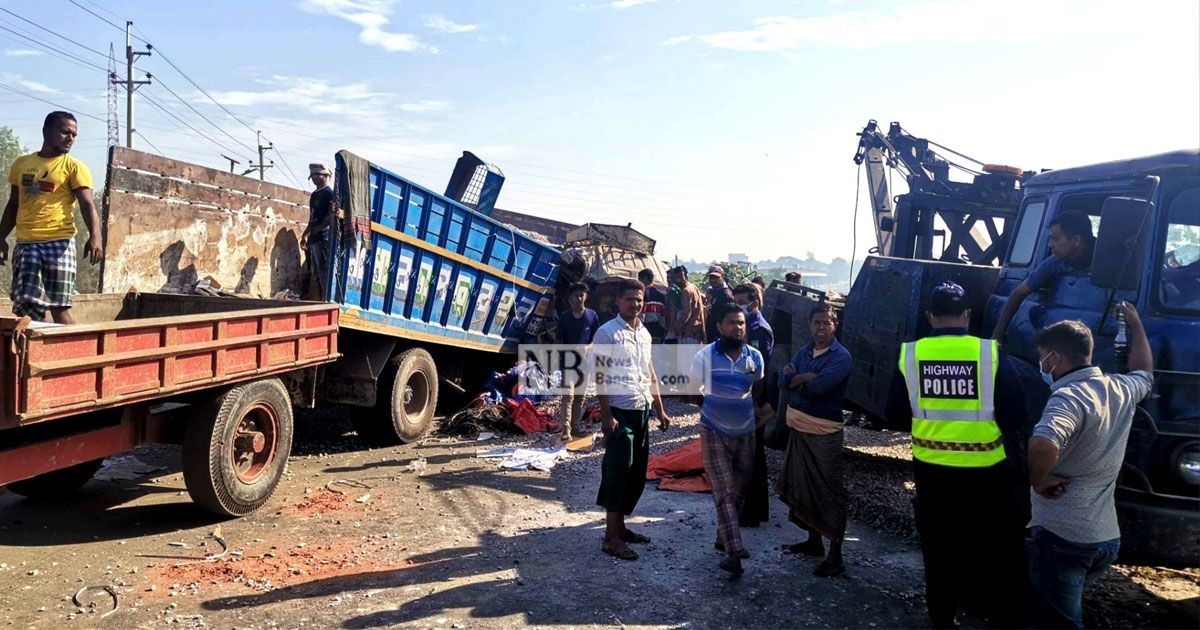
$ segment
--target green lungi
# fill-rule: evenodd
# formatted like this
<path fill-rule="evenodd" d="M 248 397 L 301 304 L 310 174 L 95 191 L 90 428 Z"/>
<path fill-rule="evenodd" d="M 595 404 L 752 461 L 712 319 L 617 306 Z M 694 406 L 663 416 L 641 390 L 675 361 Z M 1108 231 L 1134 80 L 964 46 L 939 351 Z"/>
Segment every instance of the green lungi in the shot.
<path fill-rule="evenodd" d="M 643 492 L 646 482 L 649 442 L 648 420 L 650 411 L 648 407 L 638 410 L 628 410 L 612 407 L 611 412 L 618 425 L 605 440 L 605 451 L 602 464 L 602 478 L 596 503 L 608 512 L 619 512 L 627 516 L 632 513 Z"/>

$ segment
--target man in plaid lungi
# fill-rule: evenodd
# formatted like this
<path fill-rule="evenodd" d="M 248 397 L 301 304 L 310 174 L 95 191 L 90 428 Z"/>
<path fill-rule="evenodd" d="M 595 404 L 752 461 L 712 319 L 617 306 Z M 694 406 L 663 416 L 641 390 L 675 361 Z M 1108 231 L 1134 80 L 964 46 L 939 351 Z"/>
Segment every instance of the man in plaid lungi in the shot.
<path fill-rule="evenodd" d="M 70 311 L 75 287 L 76 265 L 74 206 L 77 202 L 90 232 L 85 252 L 93 264 L 98 264 L 103 254 L 99 216 L 93 203 L 91 174 L 85 165 L 68 154 L 78 133 L 74 115 L 57 110 L 46 117 L 43 128 L 43 143 L 41 151 L 15 159 L 9 174 L 10 196 L 0 221 L 0 265 L 10 257 L 6 240 L 15 227 L 17 244 L 13 254 L 14 264 L 11 296 L 14 314 L 42 321 L 49 312 L 54 322 L 65 324 L 75 323 Z"/>
<path fill-rule="evenodd" d="M 717 323 L 718 340 L 700 349 L 693 361 L 692 375 L 704 384 L 704 399 L 701 411 L 702 454 L 706 472 L 712 485 L 717 514 L 717 549 L 727 554 L 720 564 L 720 568 L 736 575 L 744 572 L 741 561 L 749 556 L 742 543 L 739 525 L 739 517 L 754 466 L 755 446 L 755 416 L 751 391 L 755 382 L 763 378 L 765 367 L 762 353 L 746 343 L 746 321 L 743 311 L 733 301 L 714 304 L 712 315 Z"/>

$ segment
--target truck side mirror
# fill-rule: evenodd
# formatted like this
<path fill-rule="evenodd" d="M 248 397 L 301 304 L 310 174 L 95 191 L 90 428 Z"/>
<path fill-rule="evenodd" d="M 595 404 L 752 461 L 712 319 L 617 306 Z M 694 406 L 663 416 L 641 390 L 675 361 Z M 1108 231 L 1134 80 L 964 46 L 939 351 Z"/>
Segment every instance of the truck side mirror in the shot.
<path fill-rule="evenodd" d="M 1150 226 L 1150 214 L 1154 204 L 1146 200 L 1124 197 L 1110 197 L 1104 200 L 1098 233 L 1094 247 L 1091 271 L 1091 283 L 1096 287 L 1124 291 L 1133 291 L 1139 288 L 1145 261 L 1146 248 Z"/>

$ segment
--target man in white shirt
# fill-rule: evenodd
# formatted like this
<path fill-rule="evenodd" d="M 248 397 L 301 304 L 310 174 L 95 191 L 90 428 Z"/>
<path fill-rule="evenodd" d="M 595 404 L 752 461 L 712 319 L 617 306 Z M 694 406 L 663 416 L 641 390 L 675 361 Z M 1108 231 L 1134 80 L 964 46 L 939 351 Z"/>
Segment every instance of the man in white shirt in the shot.
<path fill-rule="evenodd" d="M 619 315 L 598 328 L 593 340 L 596 385 L 601 408 L 602 429 L 606 437 L 601 480 L 597 503 L 606 510 L 606 528 L 602 549 L 605 553 L 624 560 L 637 560 L 638 554 L 628 547 L 628 543 L 648 544 L 649 538 L 625 528 L 625 517 L 632 513 L 645 487 L 649 441 L 648 421 L 652 405 L 658 416 L 660 429 L 664 431 L 670 427 L 670 419 L 664 409 L 658 387 L 658 380 L 651 361 L 652 338 L 639 317 L 642 309 L 644 285 L 639 281 L 628 279 L 621 282 L 617 295 Z"/>

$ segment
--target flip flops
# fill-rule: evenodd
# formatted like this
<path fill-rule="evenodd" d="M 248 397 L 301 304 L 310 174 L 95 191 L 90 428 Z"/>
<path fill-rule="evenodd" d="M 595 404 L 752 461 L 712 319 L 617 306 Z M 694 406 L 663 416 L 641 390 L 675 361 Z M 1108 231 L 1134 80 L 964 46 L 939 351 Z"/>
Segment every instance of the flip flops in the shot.
<path fill-rule="evenodd" d="M 639 557 L 637 553 L 627 547 L 620 549 L 614 549 L 606 546 L 602 546 L 602 551 L 606 554 L 618 559 L 630 561 L 636 561 Z"/>
<path fill-rule="evenodd" d="M 632 530 L 626 529 L 622 536 L 622 541 L 626 543 L 637 544 L 647 544 L 651 542 L 651 538 L 634 532 Z"/>

